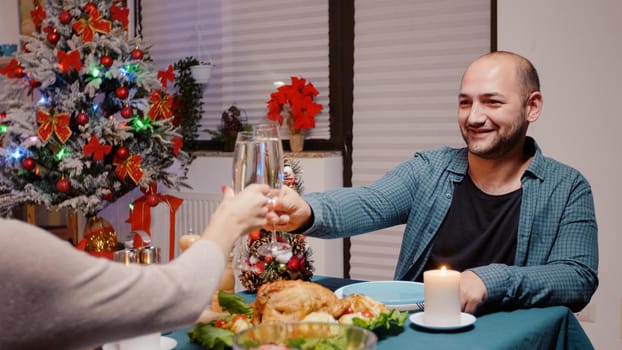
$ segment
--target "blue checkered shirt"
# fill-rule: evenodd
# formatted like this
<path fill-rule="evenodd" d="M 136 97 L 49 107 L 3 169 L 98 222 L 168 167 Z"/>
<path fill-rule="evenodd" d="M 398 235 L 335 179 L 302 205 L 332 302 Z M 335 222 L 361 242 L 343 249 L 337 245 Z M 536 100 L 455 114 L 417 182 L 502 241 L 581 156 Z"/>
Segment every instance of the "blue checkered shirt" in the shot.
<path fill-rule="evenodd" d="M 586 305 L 598 286 L 597 268 L 598 260 L 597 227 L 592 193 L 589 183 L 577 170 L 543 155 L 534 140 L 528 137 L 527 141 L 535 150 L 535 155 L 522 177 L 522 197 L 514 265 L 493 264 L 471 268 L 483 281 L 487 289 L 487 303 L 493 303 L 502 307 L 520 307 L 566 305 L 576 311 Z M 467 149 L 444 148 L 417 153 L 369 186 L 337 189 L 323 193 L 310 193 L 304 197 L 311 206 L 315 218 L 312 225 L 305 233 L 310 236 L 325 238 L 347 237 L 400 224 L 406 224 L 394 278 L 403 279 L 407 273 L 413 277 L 419 275 L 430 255 L 432 241 L 447 213 L 452 201 L 454 184 L 462 181 L 468 169 Z"/>

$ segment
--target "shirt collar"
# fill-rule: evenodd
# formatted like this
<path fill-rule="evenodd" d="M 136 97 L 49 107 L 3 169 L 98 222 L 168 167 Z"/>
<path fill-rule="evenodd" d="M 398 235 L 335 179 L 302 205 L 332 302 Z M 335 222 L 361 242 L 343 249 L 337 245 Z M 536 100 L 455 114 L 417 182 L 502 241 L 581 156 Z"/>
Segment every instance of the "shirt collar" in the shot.
<path fill-rule="evenodd" d="M 523 177 L 528 174 L 541 180 L 544 180 L 544 173 L 545 161 L 540 148 L 536 142 L 532 137 L 526 136 L 525 145 L 525 149 L 527 153 L 533 154 L 533 158 L 530 163 L 530 164 L 523 175 Z M 468 169 L 468 151 L 466 147 L 458 149 L 455 157 L 451 161 L 448 166 L 448 171 L 459 175 L 466 176 Z"/>

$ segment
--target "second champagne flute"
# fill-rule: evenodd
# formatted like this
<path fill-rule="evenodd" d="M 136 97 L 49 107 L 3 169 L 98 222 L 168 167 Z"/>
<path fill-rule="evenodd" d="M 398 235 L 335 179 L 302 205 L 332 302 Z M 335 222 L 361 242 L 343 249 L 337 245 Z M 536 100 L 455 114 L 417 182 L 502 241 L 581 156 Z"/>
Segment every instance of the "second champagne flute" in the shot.
<path fill-rule="evenodd" d="M 267 184 L 273 188 L 279 190 L 282 188 L 284 179 L 284 166 L 282 142 L 279 133 L 279 129 L 277 124 L 259 124 L 254 127 L 255 143 L 256 161 L 256 182 Z M 273 257 L 290 252 L 291 248 L 290 244 L 279 241 L 276 233 L 276 229 L 273 222 L 271 233 L 271 238 L 269 244 L 263 245 L 258 249 L 258 253 L 263 256 L 273 255 Z M 277 200 L 278 194 L 271 198 L 273 204 Z"/>

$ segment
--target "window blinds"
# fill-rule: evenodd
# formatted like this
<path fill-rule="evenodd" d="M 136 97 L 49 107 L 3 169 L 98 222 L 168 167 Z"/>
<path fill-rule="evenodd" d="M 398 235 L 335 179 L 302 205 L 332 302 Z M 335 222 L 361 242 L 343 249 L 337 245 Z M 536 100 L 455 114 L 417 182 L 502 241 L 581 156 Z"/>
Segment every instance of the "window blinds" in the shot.
<path fill-rule="evenodd" d="M 456 120 L 458 88 L 462 72 L 472 60 L 490 50 L 490 26 L 491 12 L 489 0 L 395 0 L 391 1 L 357 0 L 355 4 L 355 33 L 353 131 L 353 186 L 361 186 L 371 183 L 401 162 L 413 156 L 415 151 L 445 146 L 463 146 Z M 350 276 L 355 279 L 378 280 L 392 279 L 400 247 L 404 225 L 351 238 Z"/>
<path fill-rule="evenodd" d="M 240 108 L 250 124 L 266 122 L 266 104 L 272 92 L 276 90 L 275 82 L 290 83 L 290 76 L 301 76 L 313 83 L 321 94 L 315 99 L 325 107 L 316 118 L 316 128 L 310 130 L 306 138 L 329 139 L 328 70 L 329 49 L 328 42 L 328 1 L 282 0 L 259 0 L 255 1 L 233 0 L 151 0 L 142 2 L 142 32 L 144 40 L 152 46 L 150 52 L 157 65 L 162 69 L 182 58 L 191 56 L 204 61 L 210 60 L 217 65 L 207 85 L 203 85 L 204 93 L 204 113 L 201 129 L 218 129 L 222 112 L 233 104 Z M 199 139 L 211 139 L 210 134 L 202 133 Z M 282 128 L 282 137 L 287 138 L 286 128 Z"/>

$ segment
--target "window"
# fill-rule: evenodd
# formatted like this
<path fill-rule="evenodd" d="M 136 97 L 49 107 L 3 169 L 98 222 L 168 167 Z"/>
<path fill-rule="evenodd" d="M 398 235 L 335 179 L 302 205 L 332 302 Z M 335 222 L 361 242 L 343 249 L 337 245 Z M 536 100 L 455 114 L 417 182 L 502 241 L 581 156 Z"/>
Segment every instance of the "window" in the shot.
<path fill-rule="evenodd" d="M 182 58 L 192 56 L 200 60 L 211 60 L 216 65 L 209 83 L 204 86 L 204 115 L 201 129 L 217 129 L 220 125 L 220 118 L 223 111 L 233 104 L 245 112 L 248 123 L 253 124 L 266 121 L 266 103 L 275 88 L 274 82 L 290 82 L 290 76 L 301 76 L 312 82 L 320 92 L 317 101 L 325 108 L 316 118 L 316 128 L 310 130 L 307 138 L 326 140 L 330 139 L 329 120 L 329 32 L 328 1 L 280 0 L 247 1 L 239 0 L 181 0 L 173 2 L 165 0 L 141 1 L 142 34 L 145 41 L 152 46 L 150 52 L 157 65 L 162 69 Z M 210 134 L 202 133 L 198 139 L 211 139 Z M 283 128 L 283 139 L 288 138 L 287 131 Z"/>
<path fill-rule="evenodd" d="M 399 163 L 413 156 L 416 151 L 447 146 L 463 146 L 456 120 L 458 88 L 462 72 L 471 61 L 480 55 L 490 51 L 491 33 L 491 2 L 487 0 L 394 0 L 389 3 L 372 0 L 356 0 L 355 5 L 355 28 L 354 91 L 352 177 L 352 186 L 363 186 L 379 178 Z M 404 226 L 400 226 L 350 238 L 350 276 L 355 279 L 380 280 L 392 278 L 400 248 Z"/>

